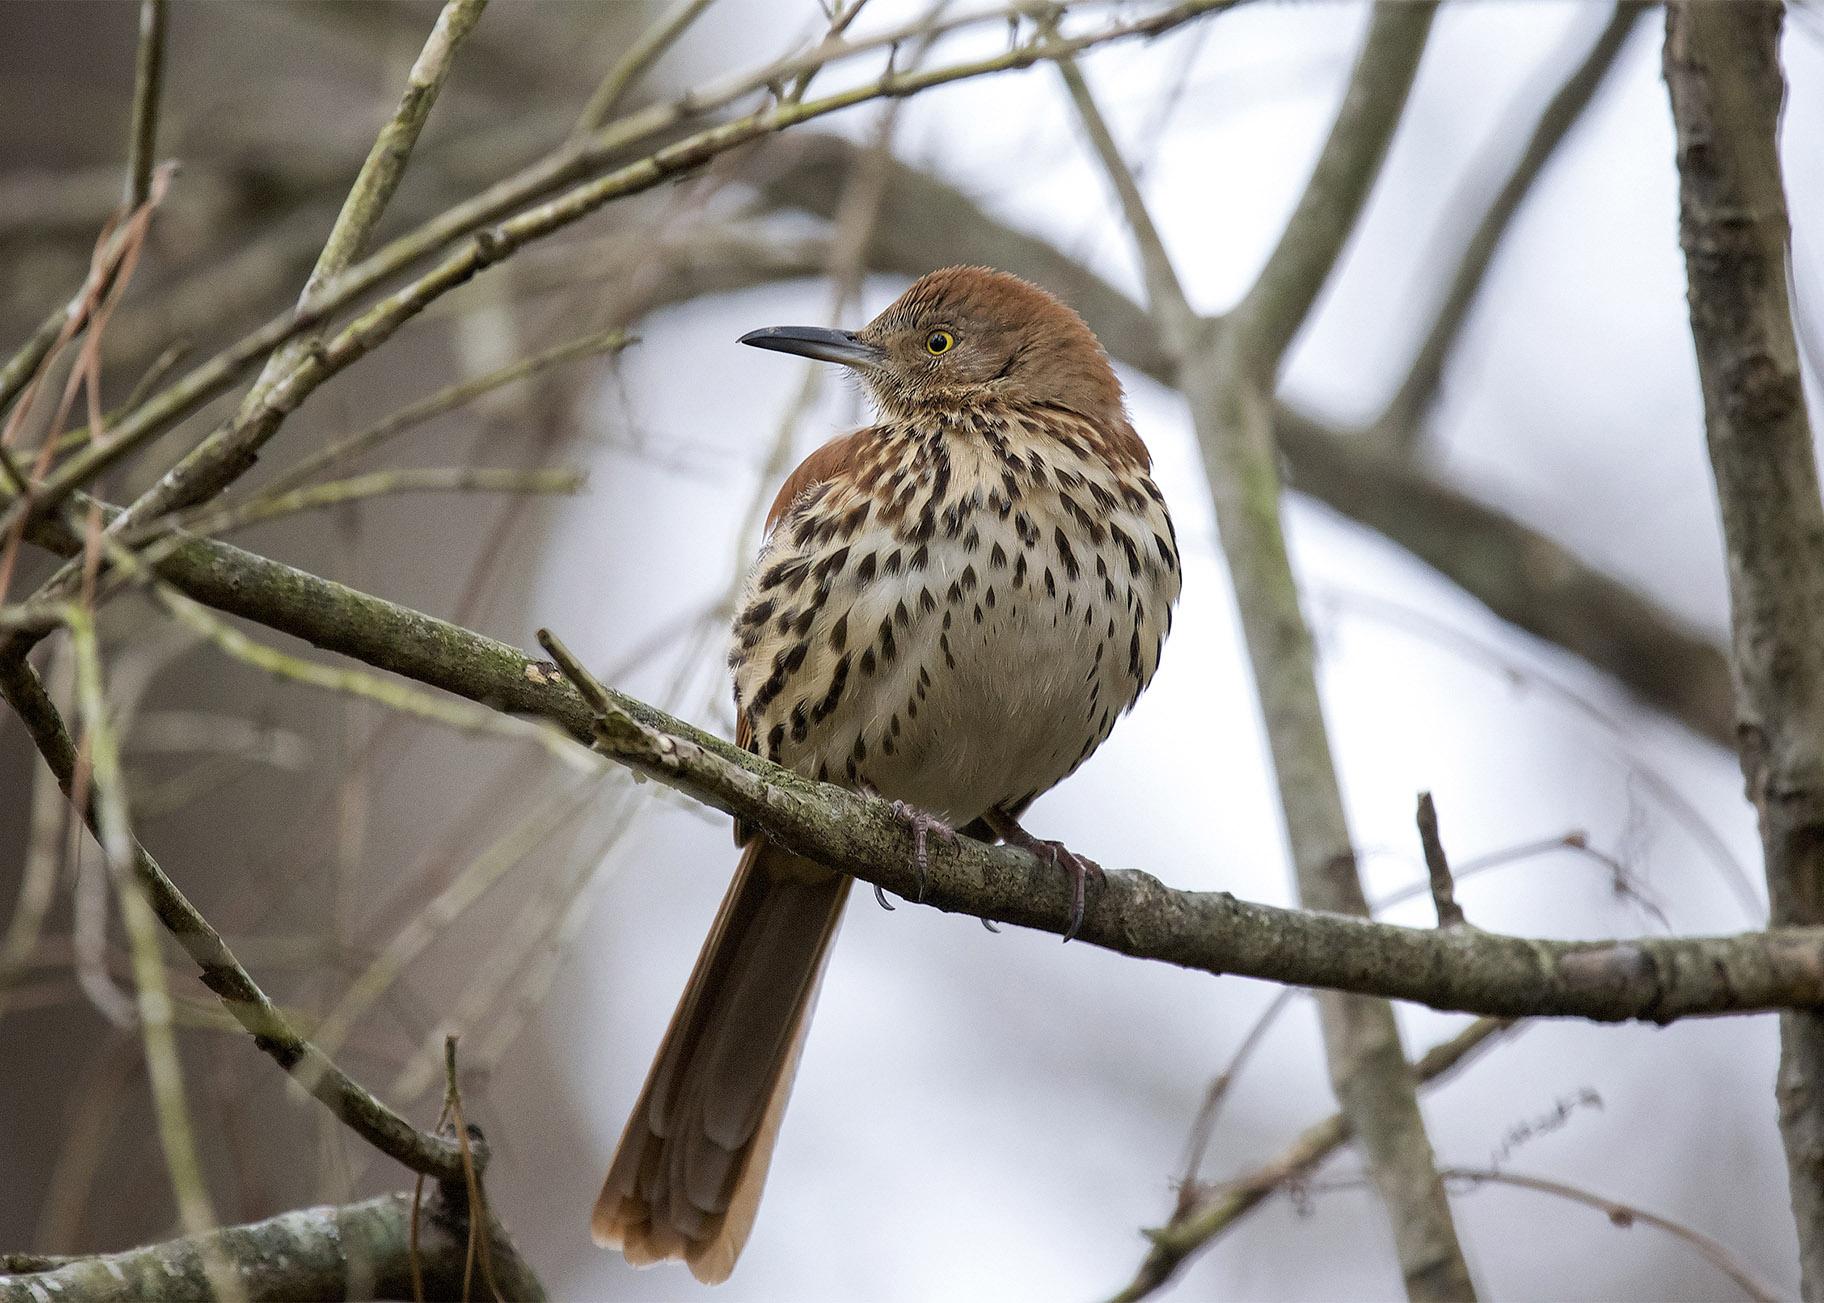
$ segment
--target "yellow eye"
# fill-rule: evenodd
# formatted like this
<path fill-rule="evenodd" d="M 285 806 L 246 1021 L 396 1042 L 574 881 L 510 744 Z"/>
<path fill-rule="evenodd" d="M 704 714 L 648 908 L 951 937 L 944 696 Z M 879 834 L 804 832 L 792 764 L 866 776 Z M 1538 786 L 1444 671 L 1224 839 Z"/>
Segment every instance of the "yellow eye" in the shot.
<path fill-rule="evenodd" d="M 945 353 L 955 346 L 955 337 L 950 332 L 942 330 L 933 331 L 927 338 L 925 344 L 928 353 L 935 356 Z"/>

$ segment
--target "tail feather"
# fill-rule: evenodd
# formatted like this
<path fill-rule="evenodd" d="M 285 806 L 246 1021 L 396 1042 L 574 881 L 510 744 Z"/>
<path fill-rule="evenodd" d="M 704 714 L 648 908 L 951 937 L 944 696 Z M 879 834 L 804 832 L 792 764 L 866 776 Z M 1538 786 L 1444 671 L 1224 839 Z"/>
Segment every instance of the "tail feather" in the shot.
<path fill-rule="evenodd" d="M 591 1230 L 598 1245 L 619 1248 L 635 1266 L 682 1258 L 705 1284 L 728 1277 L 751 1228 L 832 939 L 852 880 L 757 839 L 750 843 L 695 966 L 620 1143 L 594 1210 Z"/>

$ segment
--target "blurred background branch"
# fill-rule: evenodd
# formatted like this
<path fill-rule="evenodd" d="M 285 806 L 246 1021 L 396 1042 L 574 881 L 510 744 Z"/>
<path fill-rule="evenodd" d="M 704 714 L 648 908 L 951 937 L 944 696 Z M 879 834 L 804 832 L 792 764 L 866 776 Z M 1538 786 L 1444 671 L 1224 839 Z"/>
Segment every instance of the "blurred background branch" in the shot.
<path fill-rule="evenodd" d="M 1704 402 L 1707 438 L 1728 555 L 1734 667 L 1739 685 L 1737 741 L 1748 794 L 1758 813 L 1773 921 L 1807 922 L 1824 918 L 1824 509 L 1789 296 L 1791 234 L 1777 138 L 1785 89 L 1779 54 L 1783 6 L 1752 0 L 1731 6 L 1667 5 L 1664 66 L 1678 143 L 1680 234 L 1688 275 L 1690 320 Z M 1806 1299 L 1824 1298 L 1824 1014 L 1797 1010 L 1783 1016 L 1778 1096 Z"/>

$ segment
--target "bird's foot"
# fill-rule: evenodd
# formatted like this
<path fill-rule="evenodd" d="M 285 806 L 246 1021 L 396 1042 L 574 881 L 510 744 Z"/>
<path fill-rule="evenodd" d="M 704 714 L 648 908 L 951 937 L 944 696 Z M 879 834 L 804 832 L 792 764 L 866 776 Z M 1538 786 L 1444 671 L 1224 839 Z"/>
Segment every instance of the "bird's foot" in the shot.
<path fill-rule="evenodd" d="M 1106 873 L 1095 861 L 1074 852 L 1060 842 L 1038 838 L 1025 831 L 1015 820 L 1002 815 L 991 821 L 1004 843 L 1026 850 L 1041 860 L 1063 870 L 1070 875 L 1072 884 L 1072 902 L 1068 924 L 1062 940 L 1068 942 L 1077 936 L 1084 920 L 1087 906 L 1087 884 L 1092 878 L 1099 888 L 1105 884 Z"/>
<path fill-rule="evenodd" d="M 934 834 L 954 846 L 959 834 L 952 826 L 932 814 L 900 800 L 894 800 L 889 803 L 889 812 L 911 830 L 914 843 L 914 863 L 917 879 L 917 891 L 914 899 L 920 903 L 924 900 L 928 884 L 928 837 Z M 874 894 L 881 907 L 890 911 L 895 908 L 889 901 L 883 888 L 874 883 Z M 864 785 L 862 789 L 867 795 L 880 799 L 878 792 Z"/>
<path fill-rule="evenodd" d="M 955 845 L 958 837 L 956 830 L 947 823 L 925 811 L 896 799 L 890 805 L 891 813 L 911 829 L 914 841 L 914 866 L 916 871 L 918 887 L 915 900 L 923 902 L 928 885 L 928 857 L 927 840 L 929 835 L 934 834 L 951 845 Z"/>

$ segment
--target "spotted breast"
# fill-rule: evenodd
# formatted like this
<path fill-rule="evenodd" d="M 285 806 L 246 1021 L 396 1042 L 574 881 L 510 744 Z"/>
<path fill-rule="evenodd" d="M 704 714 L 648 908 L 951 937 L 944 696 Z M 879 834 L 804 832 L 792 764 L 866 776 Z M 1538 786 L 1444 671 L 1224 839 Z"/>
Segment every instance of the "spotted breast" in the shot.
<path fill-rule="evenodd" d="M 739 709 L 755 750 L 802 773 L 879 792 L 962 827 L 993 808 L 1017 812 L 1087 759 L 1154 675 L 1180 583 L 1175 537 L 1161 496 L 1144 466 L 1125 459 L 1089 424 L 1064 412 L 1033 416 L 986 403 L 953 422 L 907 420 L 861 430 L 829 445 L 807 468 L 828 475 L 798 487 L 770 530 L 740 607 L 730 659 Z"/>

